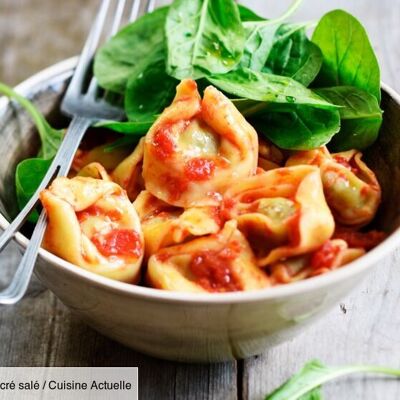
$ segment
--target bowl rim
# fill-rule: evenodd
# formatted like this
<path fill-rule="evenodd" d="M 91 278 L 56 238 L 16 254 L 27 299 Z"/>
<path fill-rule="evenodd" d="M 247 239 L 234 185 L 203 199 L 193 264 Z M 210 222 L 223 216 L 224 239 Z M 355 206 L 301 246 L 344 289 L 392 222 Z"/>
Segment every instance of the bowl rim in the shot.
<path fill-rule="evenodd" d="M 136 297 L 148 300 L 175 303 L 215 305 L 258 302 L 268 300 L 272 300 L 299 295 L 317 289 L 323 289 L 364 273 L 371 269 L 373 265 L 377 263 L 394 251 L 400 245 L 400 226 L 377 246 L 358 259 L 343 267 L 325 274 L 285 285 L 245 292 L 215 293 L 206 293 L 202 294 L 196 293 L 168 291 L 140 286 L 113 280 L 77 266 L 56 256 L 40 247 L 39 257 L 53 266 L 61 269 L 66 273 L 81 279 L 97 287 L 123 295 Z M 35 92 L 45 84 L 49 86 L 54 82 L 61 82 L 71 76 L 79 57 L 75 56 L 57 63 L 38 72 L 15 87 L 16 91 L 23 95 L 28 95 Z M 400 95 L 394 89 L 382 82 L 381 87 L 400 107 Z M 29 240 L 25 236 L 18 232 L 13 239 L 25 249 Z M 0 228 L 4 230 L 8 227 L 9 223 L 2 213 L 0 213 Z M 0 118 L 8 103 L 8 99 L 0 97 Z"/>

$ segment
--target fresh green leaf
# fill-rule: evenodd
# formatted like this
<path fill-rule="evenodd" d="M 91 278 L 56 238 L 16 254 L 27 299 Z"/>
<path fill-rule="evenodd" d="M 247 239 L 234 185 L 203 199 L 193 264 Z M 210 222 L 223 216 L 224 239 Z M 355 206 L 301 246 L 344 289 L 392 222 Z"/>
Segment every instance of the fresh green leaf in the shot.
<path fill-rule="evenodd" d="M 18 206 L 21 210 L 26 205 L 39 186 L 45 175 L 52 161 L 51 159 L 31 158 L 21 161 L 17 166 L 15 176 L 15 182 Z M 29 218 L 31 222 L 36 222 L 38 217 L 37 211 L 34 211 Z"/>
<path fill-rule="evenodd" d="M 340 86 L 344 85 L 357 87 L 370 93 L 376 97 L 379 103 L 381 98 L 380 89 L 380 72 L 378 62 L 365 30 L 359 21 L 353 16 L 342 10 L 336 10 L 325 14 L 317 25 L 311 40 L 321 49 L 324 61 L 319 75 L 317 78 L 318 87 Z"/>
<path fill-rule="evenodd" d="M 323 397 L 322 392 L 320 387 L 318 387 L 314 389 L 300 397 L 299 400 L 323 400 Z"/>
<path fill-rule="evenodd" d="M 361 365 L 338 367 L 327 367 L 317 360 L 312 360 L 304 365 L 304 367 L 296 374 L 270 394 L 266 396 L 265 400 L 292 400 L 305 399 L 309 400 L 316 399 L 320 399 L 321 395 L 316 392 L 312 393 L 313 397 L 302 397 L 309 393 L 323 384 L 329 381 L 345 375 L 356 373 L 364 373 L 383 374 L 391 376 L 400 377 L 400 370 L 377 366 Z"/>
<path fill-rule="evenodd" d="M 247 68 L 242 68 L 225 74 L 212 76 L 208 78 L 210 82 L 224 91 L 231 94 L 242 98 L 272 103 L 296 105 L 307 105 L 325 109 L 336 109 L 337 107 L 323 99 L 316 94 L 299 83 L 290 78 L 266 73 L 253 71 Z"/>
<path fill-rule="evenodd" d="M 363 149 L 371 145 L 377 139 L 382 121 L 382 111 L 379 106 L 377 99 L 371 94 L 355 87 L 344 86 L 319 89 L 315 90 L 319 95 L 334 104 L 341 106 L 339 110 L 341 118 L 341 127 L 340 132 L 331 140 L 330 147 L 336 151 L 343 151 L 355 148 L 358 149 Z"/>
<path fill-rule="evenodd" d="M 122 147 L 125 148 L 128 146 L 132 146 L 137 144 L 140 138 L 139 136 L 127 135 L 122 137 L 111 143 L 104 148 L 104 153 L 109 153 L 113 151 Z"/>
<path fill-rule="evenodd" d="M 258 15 L 250 9 L 240 4 L 238 6 L 239 10 L 240 18 L 242 22 L 253 21 L 262 21 L 266 19 Z"/>
<path fill-rule="evenodd" d="M 321 51 L 314 43 L 309 40 L 306 34 L 306 30 L 307 24 L 282 24 L 275 34 L 274 43 L 268 55 L 263 71 L 279 75 L 290 77 L 306 86 L 312 82 L 318 74 L 321 68 L 323 59 Z"/>
<path fill-rule="evenodd" d="M 270 21 L 261 21 L 258 23 L 254 23 L 244 24 L 246 38 L 243 55 L 240 61 L 240 66 L 244 68 L 249 68 L 255 71 L 261 71 L 265 64 L 275 40 L 275 35 L 281 25 Z"/>
<path fill-rule="evenodd" d="M 154 114 L 158 114 L 162 112 L 164 108 L 170 104 L 175 95 L 175 91 L 178 81 L 166 74 L 165 57 L 165 49 L 164 44 L 160 44 L 157 48 L 154 49 L 135 66 L 135 71 L 129 78 L 125 94 L 125 111 L 129 120 L 136 121 L 146 121 L 152 118 Z"/>
<path fill-rule="evenodd" d="M 156 116 L 153 117 L 147 121 L 135 122 L 130 121 L 126 122 L 115 121 L 111 120 L 110 121 L 104 120 L 106 121 L 101 121 L 95 124 L 94 127 L 110 129 L 116 132 L 122 133 L 126 135 L 138 137 L 145 135 L 150 128 L 153 124 L 156 119 Z"/>
<path fill-rule="evenodd" d="M 14 100 L 29 113 L 35 124 L 41 140 L 41 146 L 38 156 L 45 159 L 50 159 L 54 157 L 62 141 L 64 130 L 60 130 L 52 128 L 41 113 L 36 108 L 31 101 L 15 92 L 12 88 L 0 82 L 0 93 L 12 100 Z"/>
<path fill-rule="evenodd" d="M 150 55 L 153 50 L 165 42 L 164 26 L 168 8 L 164 7 L 156 9 L 153 13 L 146 14 L 133 23 L 129 24 L 114 36 L 103 46 L 97 51 L 94 62 L 94 73 L 101 87 L 112 92 L 124 93 L 129 77 L 133 74 L 140 75 L 140 64 Z M 134 69 L 139 63 L 138 72 Z"/>
<path fill-rule="evenodd" d="M 212 74 L 222 74 L 231 70 L 238 64 L 243 52 L 245 36 L 239 13 L 238 7 L 234 0 L 175 0 L 170 7 L 166 22 L 166 31 L 168 52 L 167 71 L 169 75 L 178 79 L 190 78 L 197 79 Z"/>
<path fill-rule="evenodd" d="M 241 67 L 249 68 L 256 71 L 260 71 L 264 68 L 274 46 L 279 45 L 279 42 L 283 40 L 285 36 L 289 36 L 287 33 L 293 30 L 292 25 L 281 23 L 285 20 L 292 14 L 293 14 L 302 2 L 302 0 L 295 0 L 286 12 L 281 16 L 277 18 L 268 20 L 262 18 L 247 9 L 240 9 L 241 16 L 245 30 L 246 39 L 242 58 L 240 62 Z M 271 72 L 280 75 L 286 75 L 271 70 L 265 72 Z M 282 49 L 276 49 L 278 53 Z M 302 51 L 308 50 L 303 47 Z M 300 29 L 295 27 L 295 30 Z M 296 53 L 293 54 L 298 57 Z"/>
<path fill-rule="evenodd" d="M 258 112 L 250 121 L 260 133 L 264 135 L 277 146 L 284 149 L 299 150 L 310 150 L 321 146 L 327 144 L 340 129 L 340 116 L 338 110 L 323 109 L 301 105 L 296 105 L 290 108 L 284 107 L 281 110 L 275 107 L 263 113 Z"/>

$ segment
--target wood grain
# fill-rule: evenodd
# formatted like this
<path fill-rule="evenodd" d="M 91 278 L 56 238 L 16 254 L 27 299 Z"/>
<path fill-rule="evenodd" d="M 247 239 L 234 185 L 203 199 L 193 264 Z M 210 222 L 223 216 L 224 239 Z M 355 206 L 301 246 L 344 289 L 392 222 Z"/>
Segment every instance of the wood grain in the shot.
<path fill-rule="evenodd" d="M 136 353 L 100 335 L 79 321 L 47 290 L 36 279 L 32 282 L 27 296 L 19 305 L 0 308 L 0 366 L 139 366 L 141 399 L 262 399 L 265 394 L 280 384 L 311 358 L 318 358 L 329 364 L 374 363 L 400 367 L 400 315 L 397 311 L 400 307 L 400 275 L 398 269 L 400 254 L 399 250 L 385 261 L 347 298 L 323 319 L 294 340 L 243 362 L 208 365 L 187 365 L 158 360 Z M 0 0 L 0 80 L 13 85 L 44 67 L 78 52 L 98 2 L 94 0 L 71 0 L 61 3 L 49 0 Z M 342 7 L 357 15 L 367 27 L 381 63 L 383 80 L 400 90 L 400 83 L 396 79 L 400 71 L 400 29 L 398 23 L 400 19 L 400 2 L 391 0 L 334 0 L 327 2 L 316 0 L 306 0 L 296 15 L 296 19 L 303 20 L 317 19 L 322 13 L 330 9 Z M 326 386 L 327 399 L 400 399 L 400 385 L 398 381 L 355 377 Z M 252 0 L 247 2 L 265 16 L 279 15 L 291 1 L 280 2 Z M 0 281 L 3 285 L 19 259 L 18 249 L 11 244 L 1 261 L 2 273 Z"/>

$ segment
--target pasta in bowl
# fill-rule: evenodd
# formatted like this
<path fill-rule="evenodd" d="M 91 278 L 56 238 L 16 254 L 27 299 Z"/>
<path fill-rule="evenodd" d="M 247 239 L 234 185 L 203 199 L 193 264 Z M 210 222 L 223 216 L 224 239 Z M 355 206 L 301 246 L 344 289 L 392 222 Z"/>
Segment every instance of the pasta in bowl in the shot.
<path fill-rule="evenodd" d="M 252 199 L 242 194 L 245 181 L 251 183 L 271 170 L 299 167 L 316 179 L 322 169 L 308 161 L 292 163 L 295 154 L 304 156 L 302 151 L 290 155 L 262 139 L 258 146 L 258 167 L 255 174 L 242 179 L 227 189 L 218 205 L 185 208 L 169 204 L 146 191 L 141 175 L 143 153 L 138 144 L 131 163 L 122 163 L 130 156 L 129 152 L 107 153 L 109 162 L 103 167 L 93 158 L 88 159 L 86 168 L 81 164 L 70 173 L 73 180 L 78 176 L 111 183 L 111 188 L 120 187 L 128 193 L 129 203 L 123 202 L 130 211 L 133 203 L 143 234 L 144 253 L 140 268 L 141 280 L 147 287 L 135 284 L 130 277 L 120 281 L 92 272 L 95 264 L 79 267 L 42 249 L 35 271 L 42 282 L 49 288 L 79 317 L 102 333 L 128 346 L 154 356 L 183 361 L 217 361 L 246 357 L 292 337 L 318 317 L 322 316 L 360 282 L 376 263 L 380 262 L 399 242 L 397 230 L 400 213 L 396 206 L 399 194 L 392 182 L 397 177 L 399 160 L 395 157 L 397 124 L 389 116 L 384 123 L 379 143 L 367 152 L 364 162 L 376 172 L 382 191 L 381 203 L 374 227 L 390 236 L 374 249 L 375 244 L 383 239 L 382 234 L 368 231 L 368 226 L 335 224 L 335 230 L 330 239 L 316 249 L 277 261 L 266 267 L 256 264 L 260 254 L 257 240 L 238 229 L 243 211 L 263 204 L 268 213 L 255 216 L 270 225 L 279 240 L 270 250 L 291 244 L 285 232 L 287 219 L 298 209 L 291 202 L 296 200 L 287 193 L 297 193 L 293 182 L 278 196 L 279 213 L 274 212 L 273 203 L 263 190 L 258 192 L 253 189 Z M 246 273 L 238 275 L 247 291 L 207 290 L 207 279 L 202 268 L 208 260 L 202 242 L 212 251 L 228 242 L 228 233 L 234 231 L 245 251 L 240 258 L 250 267 L 251 279 Z M 69 60 L 53 67 L 19 87 L 20 93 L 37 98 L 37 104 L 43 112 L 57 109 L 57 100 L 66 78 L 73 70 L 76 60 Z M 35 135 L 30 125 L 23 125 L 9 113 L 6 122 L 8 129 L 0 131 L 9 147 L 1 156 L 0 171 L 4 183 L 11 180 L 9 166 L 30 155 L 20 142 L 34 143 Z M 387 116 L 400 114 L 400 103 L 396 94 L 386 88 L 383 99 L 383 107 Z M 160 290 L 159 270 L 166 280 L 174 273 L 182 284 L 179 290 Z M 15 206 L 15 199 L 4 185 L 0 195 L 5 210 L 12 214 Z M 171 256 L 149 270 L 149 259 L 156 254 L 171 251 Z M 15 238 L 21 246 L 26 246 L 28 240 L 18 233 Z M 194 265 L 197 279 L 187 274 L 190 262 Z M 159 288 L 151 288 L 152 272 L 157 282 Z M 0 215 L 1 227 L 5 228 L 9 222 Z M 335 219 L 324 191 L 323 199 Z M 80 154 L 92 154 L 88 148 L 82 148 Z M 140 232 L 137 222 L 128 227 Z M 224 251 L 219 258 L 232 257 Z M 94 244 L 94 254 L 100 257 Z M 234 269 L 242 264 L 235 261 Z M 116 170 L 122 174 L 116 179 Z M 321 177 L 319 188 L 324 185 Z"/>
<path fill-rule="evenodd" d="M 175 99 L 163 112 L 129 155 L 115 166 L 110 166 L 110 156 L 102 163 L 102 153 L 91 152 L 86 164 L 80 153 L 74 165 L 82 167 L 68 178 L 56 178 L 51 187 L 42 193 L 41 200 L 49 218 L 44 247 L 65 260 L 103 276 L 129 283 L 142 284 L 158 289 L 198 293 L 214 293 L 256 290 L 307 278 L 342 267 L 379 243 L 385 237 L 382 232 L 359 230 L 374 218 L 381 198 L 380 186 L 374 174 L 362 160 L 361 153 L 355 150 L 331 155 L 326 146 L 308 151 L 294 151 L 278 154 L 279 149 L 264 140 L 259 146 L 258 134 L 226 96 L 211 85 L 206 88 L 202 100 L 195 81 L 183 80 L 177 87 Z"/>

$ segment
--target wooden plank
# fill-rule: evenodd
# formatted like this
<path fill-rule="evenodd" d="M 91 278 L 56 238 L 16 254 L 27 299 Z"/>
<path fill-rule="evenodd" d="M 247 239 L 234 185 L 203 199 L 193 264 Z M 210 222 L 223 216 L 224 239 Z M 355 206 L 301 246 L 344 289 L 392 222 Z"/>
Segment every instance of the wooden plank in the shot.
<path fill-rule="evenodd" d="M 292 341 L 269 350 L 260 356 L 245 360 L 243 383 L 243 399 L 261 399 L 268 393 L 285 381 L 307 361 L 316 358 L 330 365 L 341 365 L 353 363 L 379 364 L 400 368 L 399 354 L 400 348 L 399 330 L 400 326 L 400 315 L 397 311 L 400 306 L 399 288 L 400 284 L 400 275 L 398 269 L 400 254 L 400 250 L 383 261 L 363 283 L 347 298 L 324 318 Z M 372 0 L 338 0 L 327 2 L 316 0 L 309 0 L 304 2 L 298 16 L 299 20 L 317 17 L 327 10 L 335 8 L 344 8 L 357 15 L 367 28 L 381 64 L 383 80 L 399 91 L 400 83 L 396 78 L 399 70 L 399 52 L 398 41 L 400 37 L 398 22 L 400 15 L 400 3 L 387 0 L 377 2 Z M 346 399 L 359 400 L 396 399 L 400 398 L 400 382 L 394 380 L 353 377 L 328 385 L 325 389 L 326 399 Z"/>

